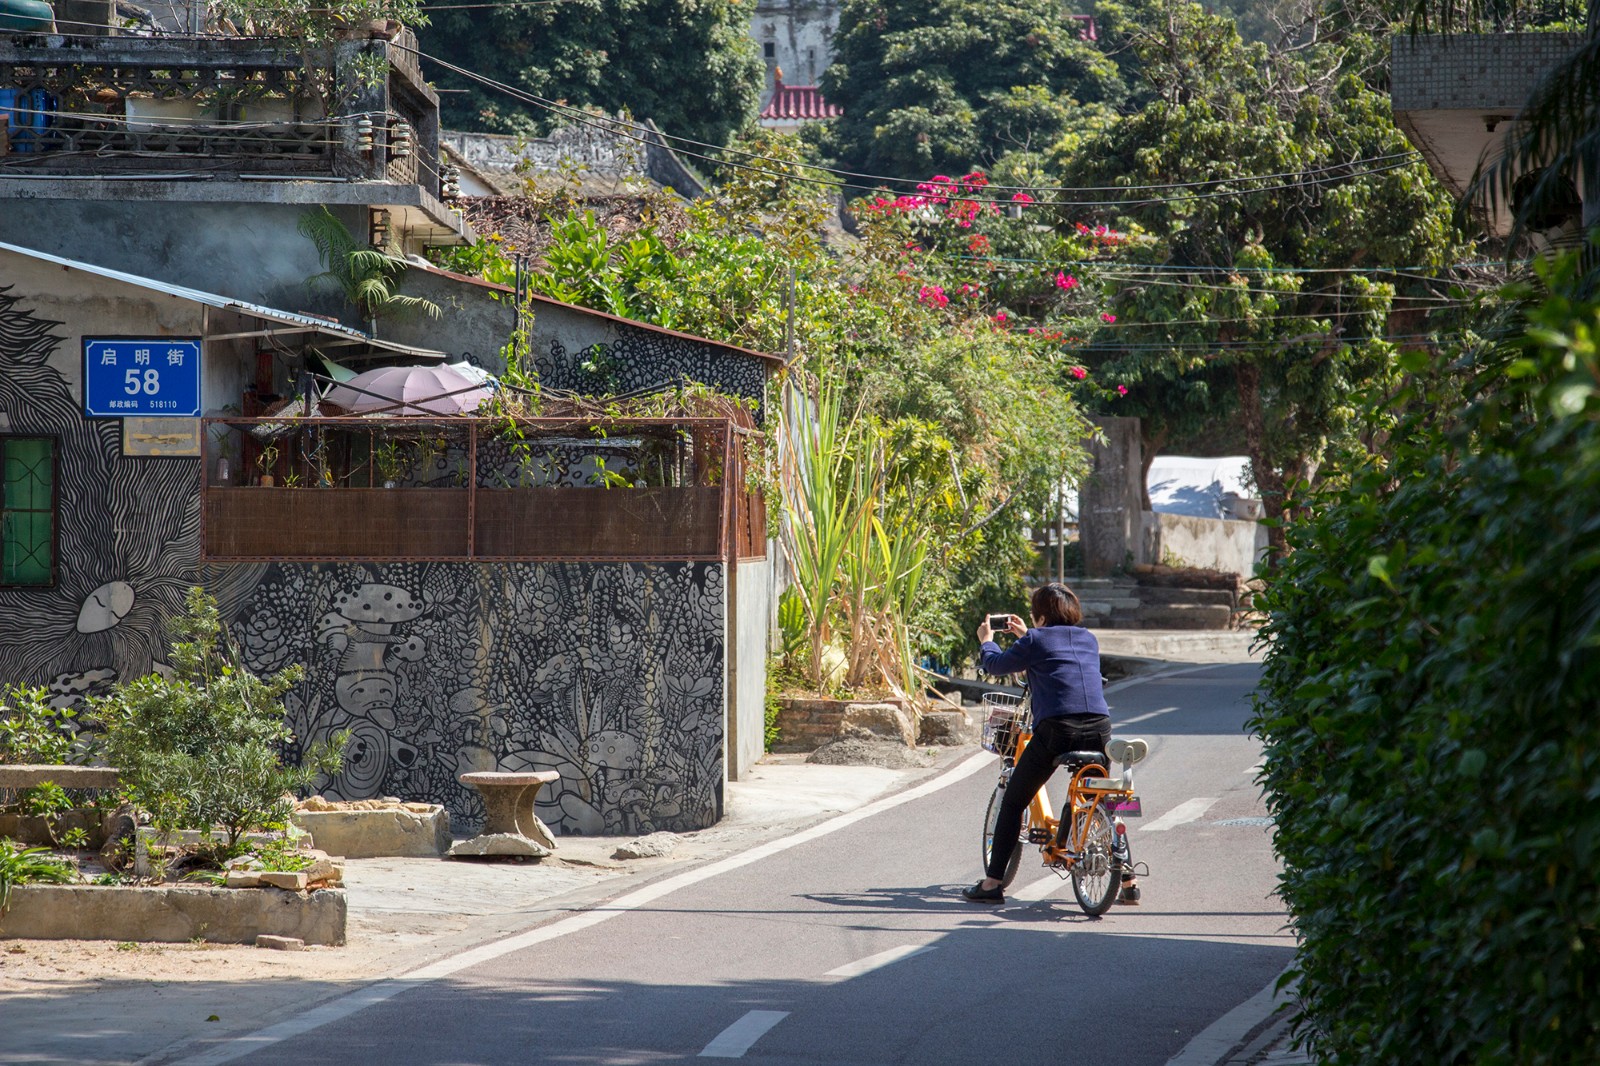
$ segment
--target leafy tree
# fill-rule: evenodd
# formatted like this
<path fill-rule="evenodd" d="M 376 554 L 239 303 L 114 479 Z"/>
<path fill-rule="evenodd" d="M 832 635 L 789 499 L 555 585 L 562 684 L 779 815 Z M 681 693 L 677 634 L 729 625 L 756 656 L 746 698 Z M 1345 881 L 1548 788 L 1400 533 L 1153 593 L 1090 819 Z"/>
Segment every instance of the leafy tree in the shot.
<path fill-rule="evenodd" d="M 741 0 L 565 0 L 561 3 L 492 6 L 466 9 L 444 5 L 430 12 L 433 22 L 420 38 L 423 52 L 543 99 L 614 114 L 623 111 L 652 120 L 668 133 L 720 146 L 754 122 L 765 71 L 749 32 L 750 8 Z M 500 91 L 441 67 L 433 75 L 440 86 L 455 90 L 442 95 L 441 120 L 452 127 L 506 133 L 543 133 L 561 119 L 539 104 L 520 102 Z"/>
<path fill-rule="evenodd" d="M 852 452 L 836 474 L 843 488 L 819 481 L 837 500 L 873 501 L 850 513 L 877 516 L 878 547 L 898 545 L 926 553 L 911 598 L 850 608 L 846 628 L 908 638 L 916 652 L 945 655 L 970 648 L 970 629 L 999 595 L 1016 598 L 1033 561 L 1025 529 L 1058 483 L 1083 473 L 1086 424 L 1072 396 L 1084 387 L 1053 336 L 1014 328 L 976 284 L 963 296 L 957 279 L 985 274 L 980 265 L 953 253 L 971 254 L 970 238 L 1029 241 L 1035 232 L 1028 223 L 985 208 L 975 223 L 971 197 L 957 196 L 932 217 L 917 222 L 900 210 L 863 213 L 858 240 L 830 249 L 822 240 L 831 191 L 807 180 L 794 138 L 763 137 L 755 144 L 772 160 L 760 173 L 731 167 L 716 195 L 688 206 L 688 226 L 669 241 L 644 228 L 625 241 L 610 240 L 593 216 L 574 214 L 554 226 L 538 288 L 597 308 L 620 309 L 654 323 L 747 347 L 792 354 L 791 373 L 802 391 L 844 396 Z M 858 569 L 845 576 L 881 600 L 888 587 Z M 832 568 L 819 565 L 818 581 L 834 581 Z M 1024 286 L 1006 290 L 1008 298 L 1027 299 Z M 858 660 L 850 665 L 859 678 L 869 665 Z M 865 517 L 856 532 L 874 528 Z"/>
<path fill-rule="evenodd" d="M 1123 95 L 1115 65 L 1080 37 L 1080 28 L 1054 0 L 932 0 L 845 0 L 841 7 L 835 58 L 821 79 L 825 94 L 843 106 L 844 115 L 828 124 L 823 143 L 848 169 L 909 179 L 942 169 L 960 172 L 1014 152 L 1041 152 L 1081 120 L 1083 105 L 1114 105 Z"/>
<path fill-rule="evenodd" d="M 230 851 L 245 832 L 285 821 L 293 804 L 291 791 L 308 786 L 319 773 L 336 773 L 346 735 L 310 749 L 300 767 L 284 766 L 280 748 L 290 738 L 281 697 L 301 678 L 296 666 L 263 680 L 247 671 L 222 626 L 214 600 L 198 587 L 189 590 L 185 614 L 172 621 L 171 677 L 156 673 L 119 685 L 111 695 L 90 700 L 94 715 L 107 727 L 106 751 L 136 803 L 151 813 L 154 825 L 163 830 L 222 828 Z"/>
<path fill-rule="evenodd" d="M 1232 23 L 1179 0 L 1139 0 L 1102 9 L 1113 31 L 1126 38 L 1153 98 L 1141 112 L 1125 116 L 1056 161 L 1066 182 L 1086 186 L 1140 186 L 1113 210 L 1152 243 L 1143 253 L 1163 268 L 1159 275 L 1109 282 L 1115 320 L 1104 322 L 1086 356 L 1109 380 L 1123 382 L 1131 392 L 1130 412 L 1144 417 L 1147 459 L 1168 439 L 1191 434 L 1205 421 L 1231 411 L 1270 516 L 1282 515 L 1292 484 L 1313 480 L 1328 443 L 1356 430 L 1352 393 L 1393 376 L 1396 338 L 1419 333 L 1420 312 L 1447 301 L 1447 284 L 1389 274 L 1376 279 L 1356 269 L 1365 265 L 1402 264 L 1442 274 L 1464 245 L 1450 223 L 1450 202 L 1391 121 L 1387 99 L 1346 67 L 1347 53 L 1338 42 L 1277 53 L 1242 43 Z"/>

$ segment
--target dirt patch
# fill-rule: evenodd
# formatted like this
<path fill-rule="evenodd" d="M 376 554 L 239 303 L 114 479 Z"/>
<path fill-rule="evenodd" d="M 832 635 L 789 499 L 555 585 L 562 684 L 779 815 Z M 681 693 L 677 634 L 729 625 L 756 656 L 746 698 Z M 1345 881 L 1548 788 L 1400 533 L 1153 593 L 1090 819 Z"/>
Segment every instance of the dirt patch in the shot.
<path fill-rule="evenodd" d="M 937 758 L 895 741 L 870 740 L 859 737 L 844 737 L 825 744 L 808 755 L 805 761 L 814 764 L 875 766 L 891 769 L 919 769 L 933 766 Z"/>

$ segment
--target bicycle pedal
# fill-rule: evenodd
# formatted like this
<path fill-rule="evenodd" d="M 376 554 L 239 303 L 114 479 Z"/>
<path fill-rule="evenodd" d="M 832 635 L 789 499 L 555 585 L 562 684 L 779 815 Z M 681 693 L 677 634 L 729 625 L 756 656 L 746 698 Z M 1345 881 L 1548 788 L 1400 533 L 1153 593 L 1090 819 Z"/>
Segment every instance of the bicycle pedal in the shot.
<path fill-rule="evenodd" d="M 1028 832 L 1027 842 L 1031 845 L 1041 845 L 1049 843 L 1051 839 L 1049 831 L 1042 828 L 1030 828 Z"/>

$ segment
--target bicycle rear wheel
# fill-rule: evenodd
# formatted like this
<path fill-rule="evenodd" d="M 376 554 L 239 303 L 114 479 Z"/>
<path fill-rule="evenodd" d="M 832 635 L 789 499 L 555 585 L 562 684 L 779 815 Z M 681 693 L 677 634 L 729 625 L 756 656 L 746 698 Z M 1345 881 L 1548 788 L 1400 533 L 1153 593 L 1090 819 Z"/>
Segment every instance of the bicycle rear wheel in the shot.
<path fill-rule="evenodd" d="M 995 824 L 1000 805 L 1005 793 L 1004 787 L 997 787 L 992 795 L 986 811 L 982 839 L 982 859 L 983 867 L 986 873 L 993 845 Z M 1002 887 L 1009 887 L 1015 878 L 1018 871 L 1028 827 L 1028 813 L 1025 809 L 1018 839 L 1007 862 L 1002 881 Z"/>
<path fill-rule="evenodd" d="M 1115 830 L 1111 819 L 1098 803 L 1085 816 L 1089 821 L 1082 854 L 1070 869 L 1070 877 L 1078 904 L 1090 916 L 1100 916 L 1112 906 L 1120 888 L 1122 864 L 1114 852 Z"/>

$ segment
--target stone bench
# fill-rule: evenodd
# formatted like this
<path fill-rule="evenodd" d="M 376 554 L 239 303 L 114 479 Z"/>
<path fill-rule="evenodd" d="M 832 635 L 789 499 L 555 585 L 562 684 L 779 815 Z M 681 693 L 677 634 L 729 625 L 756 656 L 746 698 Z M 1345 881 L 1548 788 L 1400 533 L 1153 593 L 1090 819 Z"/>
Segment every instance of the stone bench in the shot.
<path fill-rule="evenodd" d="M 483 798 L 485 813 L 484 826 L 478 836 L 455 844 L 448 853 L 450 857 L 503 855 L 539 858 L 547 856 L 557 845 L 551 830 L 535 815 L 534 807 L 540 787 L 560 780 L 559 772 L 552 771 L 505 772 L 479 771 L 459 775 L 459 781 L 476 789 Z"/>
<path fill-rule="evenodd" d="M 115 789 L 120 785 L 120 771 L 113 767 L 39 764 L 0 765 L 0 789 L 26 789 L 50 782 L 67 789 Z"/>

